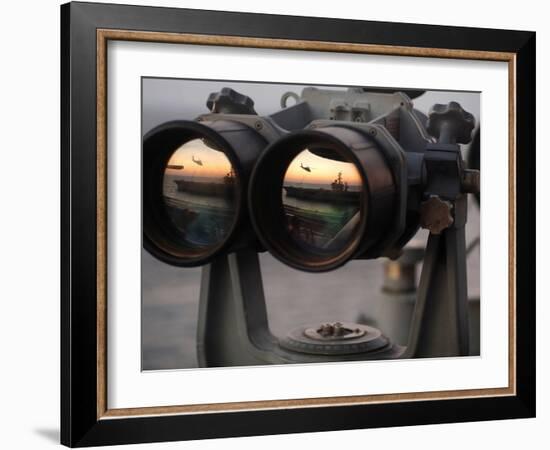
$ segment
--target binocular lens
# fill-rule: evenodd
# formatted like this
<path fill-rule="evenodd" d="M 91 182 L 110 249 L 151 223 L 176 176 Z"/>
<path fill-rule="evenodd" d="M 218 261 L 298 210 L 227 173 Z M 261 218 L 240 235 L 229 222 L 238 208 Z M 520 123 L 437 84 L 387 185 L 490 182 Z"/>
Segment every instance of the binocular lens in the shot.
<path fill-rule="evenodd" d="M 163 194 L 164 206 L 170 219 L 188 246 L 201 250 L 218 245 L 225 240 L 231 229 L 236 217 L 236 205 L 237 193 L 234 168 L 224 152 L 205 139 L 193 139 L 180 146 L 171 156 L 164 171 L 163 182 Z"/>
<path fill-rule="evenodd" d="M 301 130 L 289 134 L 276 141 L 267 148 L 257 162 L 250 181 L 249 198 L 252 222 L 257 235 L 263 246 L 284 263 L 301 270 L 321 272 L 338 268 L 351 259 L 377 257 L 386 244 L 384 238 L 397 222 L 395 213 L 398 196 L 396 180 L 400 182 L 403 175 L 394 171 L 386 158 L 393 151 L 384 147 L 367 132 L 344 126 L 327 126 L 322 128 Z M 397 159 L 401 154 L 393 154 Z"/>
<path fill-rule="evenodd" d="M 143 244 L 146 250 L 162 261 L 176 266 L 191 267 L 206 264 L 217 256 L 250 245 L 255 239 L 247 216 L 248 208 L 245 194 L 250 173 L 257 158 L 266 145 L 264 138 L 253 128 L 237 122 L 226 120 L 210 121 L 171 121 L 158 126 L 145 135 L 143 141 Z"/>
<path fill-rule="evenodd" d="M 289 164 L 284 175 L 282 190 L 282 200 L 284 215 L 284 225 L 291 240 L 304 252 L 321 256 L 326 256 L 340 252 L 347 247 L 357 232 L 360 220 L 362 181 L 356 165 L 344 159 L 332 149 L 324 148 L 304 148 Z"/>

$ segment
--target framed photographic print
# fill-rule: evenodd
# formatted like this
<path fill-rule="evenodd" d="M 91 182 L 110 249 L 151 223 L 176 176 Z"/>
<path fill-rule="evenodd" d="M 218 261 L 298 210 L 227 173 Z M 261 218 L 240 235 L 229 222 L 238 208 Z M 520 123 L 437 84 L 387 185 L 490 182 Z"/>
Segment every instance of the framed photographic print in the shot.
<path fill-rule="evenodd" d="M 530 417 L 535 415 L 535 186 L 535 33 L 529 32 L 85 3 L 62 5 L 62 194 L 61 441 L 69 447 Z"/>

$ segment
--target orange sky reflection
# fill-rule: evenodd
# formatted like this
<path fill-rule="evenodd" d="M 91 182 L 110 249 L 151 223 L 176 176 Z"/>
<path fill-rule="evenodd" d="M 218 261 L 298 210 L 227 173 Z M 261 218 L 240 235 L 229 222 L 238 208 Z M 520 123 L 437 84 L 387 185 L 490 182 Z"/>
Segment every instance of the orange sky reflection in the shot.
<path fill-rule="evenodd" d="M 339 172 L 342 172 L 342 179 L 350 185 L 361 185 L 361 177 L 357 169 L 353 163 L 337 161 L 317 156 L 306 149 L 297 156 L 290 164 L 285 175 L 285 183 L 331 184 L 336 178 Z M 312 170 L 309 172 L 300 166 L 301 165 Z"/>
<path fill-rule="evenodd" d="M 195 177 L 222 178 L 231 170 L 232 166 L 225 154 L 221 151 L 214 150 L 199 139 L 195 139 L 184 144 L 175 151 L 169 160 L 168 165 L 181 165 L 184 169 L 178 170 L 167 168 L 165 173 L 169 175 L 179 175 L 183 177 Z"/>

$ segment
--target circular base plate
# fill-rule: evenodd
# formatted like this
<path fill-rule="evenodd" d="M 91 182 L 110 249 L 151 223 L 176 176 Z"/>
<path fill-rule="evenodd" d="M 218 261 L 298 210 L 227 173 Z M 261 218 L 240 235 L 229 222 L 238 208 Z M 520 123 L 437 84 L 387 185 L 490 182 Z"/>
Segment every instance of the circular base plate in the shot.
<path fill-rule="evenodd" d="M 360 324 L 345 322 L 338 323 L 348 331 L 344 334 L 340 335 L 322 333 L 324 327 L 318 324 L 312 325 L 305 325 L 291 331 L 285 338 L 281 339 L 279 343 L 282 348 L 293 351 L 310 354 L 319 355 L 341 355 L 379 351 L 390 345 L 390 341 L 376 328 Z"/>

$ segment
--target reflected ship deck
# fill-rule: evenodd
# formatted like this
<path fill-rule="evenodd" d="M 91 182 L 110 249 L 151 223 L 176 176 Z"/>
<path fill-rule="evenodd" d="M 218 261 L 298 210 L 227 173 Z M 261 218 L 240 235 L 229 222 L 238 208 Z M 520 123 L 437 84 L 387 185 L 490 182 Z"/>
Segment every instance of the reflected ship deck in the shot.
<path fill-rule="evenodd" d="M 198 195 L 223 197 L 230 197 L 234 195 L 234 184 L 228 183 L 202 182 L 190 181 L 181 179 L 179 180 L 174 180 L 175 183 L 179 192 L 185 192 Z"/>
<path fill-rule="evenodd" d="M 196 233 L 197 227 L 203 231 L 216 230 L 216 233 L 223 234 L 226 224 L 231 224 L 235 216 L 235 211 L 230 205 L 224 206 L 219 204 L 213 205 L 206 203 L 194 203 L 172 197 L 164 196 L 164 204 L 168 214 L 176 226 L 182 230 L 190 231 L 194 229 Z"/>
<path fill-rule="evenodd" d="M 323 246 L 327 245 L 349 222 L 359 211 L 348 211 L 339 213 L 334 211 L 324 211 L 303 209 L 289 205 L 284 205 L 284 210 L 286 218 L 287 230 L 293 236 L 310 245 Z"/>
<path fill-rule="evenodd" d="M 287 217 L 295 217 L 301 221 L 313 224 L 326 226 L 327 224 L 340 225 L 348 221 L 356 212 L 355 209 L 353 212 L 347 211 L 338 212 L 334 211 L 323 211 L 308 209 L 306 209 L 285 204 L 284 209 L 285 214 Z"/>
<path fill-rule="evenodd" d="M 300 187 L 284 186 L 287 196 L 305 200 L 329 203 L 357 203 L 360 198 L 360 191 L 354 191 L 332 190 L 320 188 L 304 188 Z"/>

